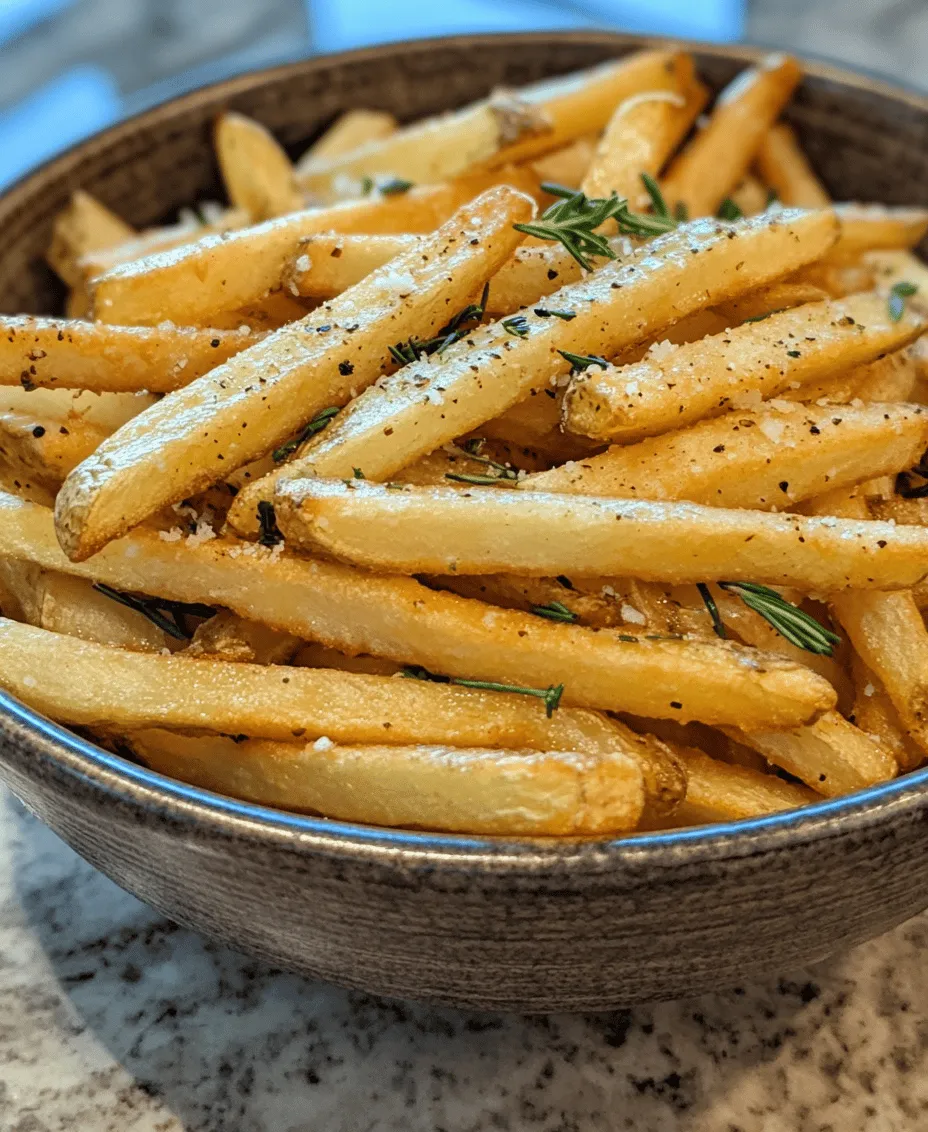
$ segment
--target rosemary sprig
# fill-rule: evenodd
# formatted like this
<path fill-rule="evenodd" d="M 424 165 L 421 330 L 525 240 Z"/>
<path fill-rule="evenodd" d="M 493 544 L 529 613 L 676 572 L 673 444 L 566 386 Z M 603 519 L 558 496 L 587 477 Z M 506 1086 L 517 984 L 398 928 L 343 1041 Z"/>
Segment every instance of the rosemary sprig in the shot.
<path fill-rule="evenodd" d="M 777 313 L 780 313 L 787 308 L 775 308 L 763 313 L 747 318 L 743 321 L 746 323 L 753 323 L 763 321 Z"/>
<path fill-rule="evenodd" d="M 890 319 L 894 322 L 900 321 L 905 311 L 905 299 L 915 294 L 918 290 L 918 286 L 911 282 L 903 280 L 897 282 L 891 287 L 888 304 Z"/>
<path fill-rule="evenodd" d="M 640 178 L 651 201 L 654 213 L 658 216 L 670 219 L 671 213 L 661 190 L 655 179 L 649 173 L 641 172 Z"/>
<path fill-rule="evenodd" d="M 402 677 L 449 684 L 483 690 L 525 695 L 541 699 L 544 703 L 547 717 L 551 718 L 555 710 L 559 707 L 565 686 L 561 684 L 543 689 L 493 682 L 446 677 L 434 674 L 421 666 L 408 666 L 401 670 Z"/>
<path fill-rule="evenodd" d="M 571 310 L 552 310 L 542 307 L 533 308 L 536 316 L 543 318 L 549 318 L 553 317 L 566 321 L 570 321 L 576 317 L 576 312 Z"/>
<path fill-rule="evenodd" d="M 339 408 L 333 406 L 323 410 L 305 426 L 297 436 L 273 451 L 272 457 L 275 462 L 280 462 L 284 460 L 311 437 L 326 428 L 333 418 L 339 412 Z"/>
<path fill-rule="evenodd" d="M 517 315 L 502 321 L 503 328 L 510 334 L 517 337 L 524 338 L 528 336 L 529 330 L 529 324 L 527 318 L 522 315 Z"/>
<path fill-rule="evenodd" d="M 759 614 L 778 632 L 794 645 L 806 651 L 819 655 L 831 656 L 835 645 L 840 643 L 841 638 L 823 626 L 814 618 L 803 612 L 771 588 L 753 583 L 737 582 L 719 582 L 720 587 L 737 595 L 751 609 Z"/>
<path fill-rule="evenodd" d="M 595 355 L 580 355 L 562 350 L 557 350 L 572 366 L 571 373 L 573 374 L 585 371 L 589 366 L 597 365 L 606 370 L 609 365 L 608 361 L 603 357 Z"/>
<path fill-rule="evenodd" d="M 579 615 L 558 601 L 552 601 L 544 605 L 531 605 L 531 612 L 538 616 L 557 622 L 574 623 L 578 620 Z"/>
<path fill-rule="evenodd" d="M 404 342 L 389 346 L 389 351 L 393 359 L 402 366 L 416 361 L 423 356 L 440 355 L 451 345 L 472 331 L 485 315 L 489 294 L 489 281 L 484 287 L 479 303 L 469 305 L 460 310 L 432 339 L 422 340 L 414 336 Z"/>
<path fill-rule="evenodd" d="M 257 506 L 257 515 L 260 527 L 259 544 L 268 547 L 272 547 L 284 541 L 284 537 L 277 525 L 275 508 L 269 501 L 260 501 Z"/>
<path fill-rule="evenodd" d="M 698 583 L 697 588 L 711 618 L 714 630 L 717 636 L 722 639 L 727 639 L 727 633 L 719 612 L 718 607 L 708 587 L 705 583 Z"/>
<path fill-rule="evenodd" d="M 730 197 L 726 197 L 719 207 L 717 214 L 718 218 L 725 221 L 735 221 L 743 218 L 745 214 L 738 204 Z"/>
<path fill-rule="evenodd" d="M 157 598 L 141 598 L 117 590 L 103 583 L 94 582 L 92 587 L 105 596 L 142 615 L 164 632 L 175 639 L 184 641 L 192 639 L 193 634 L 186 624 L 186 616 L 208 618 L 214 616 L 216 611 L 213 607 L 199 603 L 186 603 Z"/>
<path fill-rule="evenodd" d="M 517 480 L 518 476 L 517 470 L 481 454 L 480 450 L 484 442 L 482 438 L 471 438 L 465 442 L 463 448 L 449 446 L 452 452 L 457 452 L 467 459 L 487 466 L 491 470 L 484 474 L 446 473 L 445 478 L 455 482 L 459 482 L 477 485 L 493 485 L 505 480 L 512 481 Z"/>

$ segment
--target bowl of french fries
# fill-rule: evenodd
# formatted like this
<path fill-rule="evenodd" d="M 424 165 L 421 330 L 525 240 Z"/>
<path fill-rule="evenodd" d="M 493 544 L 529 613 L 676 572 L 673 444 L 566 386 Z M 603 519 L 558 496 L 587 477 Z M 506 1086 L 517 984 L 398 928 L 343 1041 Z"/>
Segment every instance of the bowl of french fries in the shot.
<path fill-rule="evenodd" d="M 108 131 L 39 170 L 0 199 L 5 245 L 0 276 L 0 778 L 85 857 L 170 917 L 294 970 L 391 995 L 518 1010 L 591 1009 L 703 991 L 849 947 L 927 905 L 928 517 L 928 271 L 917 254 L 928 230 L 928 102 L 869 80 L 747 49 L 704 50 L 607 35 L 563 34 L 428 41 L 306 61 L 199 90 Z"/>

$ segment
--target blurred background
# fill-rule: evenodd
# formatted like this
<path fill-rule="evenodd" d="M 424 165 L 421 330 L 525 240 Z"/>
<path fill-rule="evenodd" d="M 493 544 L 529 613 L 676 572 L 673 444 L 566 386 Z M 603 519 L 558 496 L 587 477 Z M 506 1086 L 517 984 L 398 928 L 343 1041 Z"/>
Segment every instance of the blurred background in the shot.
<path fill-rule="evenodd" d="M 611 28 L 724 42 L 742 40 L 833 58 L 919 86 L 928 86 L 928 0 L 446 0 L 432 5 L 420 0 L 0 0 L 0 188 L 46 157 L 120 117 L 209 80 L 290 57 L 413 37 L 477 31 L 536 30 L 570 27 Z"/>

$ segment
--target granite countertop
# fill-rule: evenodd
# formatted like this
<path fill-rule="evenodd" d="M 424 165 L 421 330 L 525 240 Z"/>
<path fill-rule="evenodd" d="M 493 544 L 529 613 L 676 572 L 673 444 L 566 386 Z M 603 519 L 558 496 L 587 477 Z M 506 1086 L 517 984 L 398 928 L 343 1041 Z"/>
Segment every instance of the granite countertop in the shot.
<path fill-rule="evenodd" d="M 0 793 L 0 1128 L 8 1132 L 477 1132 L 494 1129 L 547 1132 L 909 1132 L 928 1126 L 928 981 L 923 976 L 928 914 L 845 956 L 719 995 L 600 1015 L 519 1017 L 470 1014 L 381 1000 L 288 975 L 210 943 L 166 921 L 97 873 L 10 797 Z"/>

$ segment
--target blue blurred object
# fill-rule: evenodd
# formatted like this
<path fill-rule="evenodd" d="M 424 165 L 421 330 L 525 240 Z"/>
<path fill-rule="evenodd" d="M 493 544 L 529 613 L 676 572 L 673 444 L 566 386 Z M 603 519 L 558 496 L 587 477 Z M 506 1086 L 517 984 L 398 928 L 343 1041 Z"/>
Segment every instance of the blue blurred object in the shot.
<path fill-rule="evenodd" d="M 122 100 L 114 81 L 108 73 L 100 68 L 86 66 L 72 69 L 33 93 L 19 103 L 0 114 L 0 188 L 5 187 L 31 168 L 86 136 L 109 125 L 122 115 Z"/>
<path fill-rule="evenodd" d="M 76 0 L 0 0 L 0 44 L 22 34 L 41 21 L 57 15 L 74 4 Z"/>
<path fill-rule="evenodd" d="M 416 0 L 318 0 L 307 0 L 313 45 L 316 51 L 330 51 L 426 36 L 459 33 L 540 30 L 571 28 L 600 28 L 725 42 L 740 39 L 744 29 L 744 0 L 452 0 L 428 6 Z"/>

